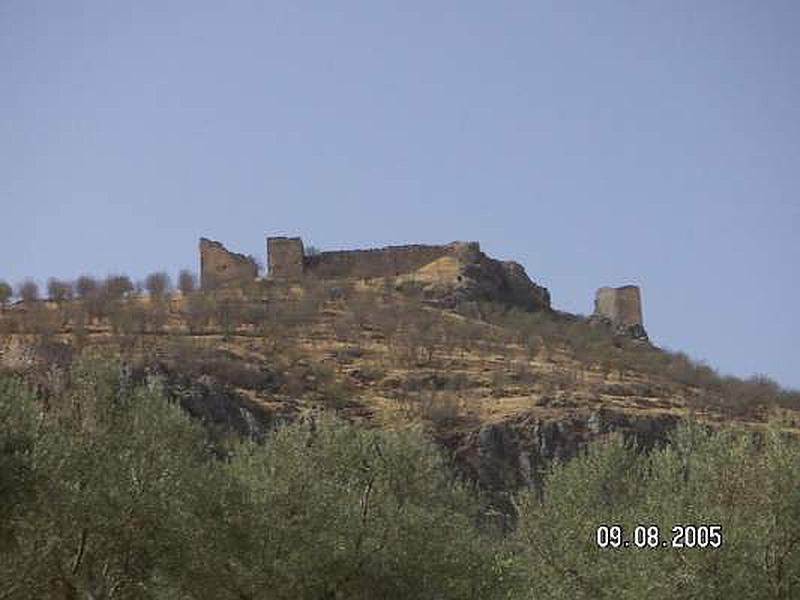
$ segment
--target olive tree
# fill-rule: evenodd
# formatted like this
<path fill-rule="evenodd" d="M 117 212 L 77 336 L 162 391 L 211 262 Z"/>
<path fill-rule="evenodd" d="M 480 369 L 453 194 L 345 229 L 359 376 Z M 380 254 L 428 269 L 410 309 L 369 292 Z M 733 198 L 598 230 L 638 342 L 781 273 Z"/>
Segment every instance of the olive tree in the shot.
<path fill-rule="evenodd" d="M 273 598 L 480 598 L 507 597 L 507 583 L 503 578 L 503 562 L 495 549 L 473 526 L 476 510 L 467 488 L 453 479 L 444 456 L 420 431 L 384 432 L 362 429 L 328 418 L 281 428 L 260 444 L 248 443 L 238 449 L 230 467 L 237 481 L 250 492 L 224 518 L 230 549 L 231 576 L 244 597 L 254 597 L 269 588 Z"/>
<path fill-rule="evenodd" d="M 156 272 L 147 276 L 145 280 L 145 286 L 151 297 L 158 299 L 164 298 L 169 292 L 171 288 L 171 281 L 168 274 L 164 272 Z"/>
<path fill-rule="evenodd" d="M 514 536 L 521 558 L 530 598 L 720 598 L 795 598 L 800 588 L 800 442 L 777 429 L 756 433 L 728 428 L 717 431 L 695 424 L 686 424 L 676 429 L 667 445 L 647 453 L 630 446 L 619 434 L 597 441 L 573 461 L 555 466 L 546 478 L 543 493 L 525 492 L 519 498 L 520 519 Z M 618 538 L 609 527 L 621 527 Z"/>
<path fill-rule="evenodd" d="M 98 284 L 96 279 L 87 275 L 81 275 L 76 281 L 75 286 L 75 290 L 79 298 L 83 300 L 87 299 L 89 296 L 97 290 Z"/>
<path fill-rule="evenodd" d="M 37 283 L 30 279 L 27 279 L 18 286 L 17 295 L 26 303 L 36 302 L 39 298 L 39 288 Z"/>
<path fill-rule="evenodd" d="M 5 281 L 0 280 L 0 308 L 5 307 L 9 301 L 13 294 L 12 286 Z"/>
<path fill-rule="evenodd" d="M 62 280 L 55 278 L 50 278 L 47 283 L 48 297 L 52 300 L 58 303 L 62 303 L 73 298 L 73 286 L 71 282 Z"/>
<path fill-rule="evenodd" d="M 104 282 L 105 291 L 111 301 L 117 301 L 124 298 L 134 290 L 134 286 L 130 278 L 124 275 L 109 275 Z"/>
<path fill-rule="evenodd" d="M 192 294 L 197 288 L 197 279 L 194 273 L 189 270 L 185 269 L 179 272 L 178 279 L 178 287 L 182 295 L 187 296 Z"/>
<path fill-rule="evenodd" d="M 166 402 L 158 386 L 138 387 L 124 384 L 118 364 L 87 356 L 71 370 L 68 386 L 50 397 L 49 409 L 44 413 L 27 385 L 0 379 L 0 472 L 14 484 L 9 488 L 0 485 L 0 523 L 6 538 L 0 546 L 0 598 L 176 598 L 183 569 L 192 569 L 191 553 L 197 548 L 203 510 L 191 496 L 204 494 L 201 487 L 208 470 L 202 432 L 179 408 Z"/>

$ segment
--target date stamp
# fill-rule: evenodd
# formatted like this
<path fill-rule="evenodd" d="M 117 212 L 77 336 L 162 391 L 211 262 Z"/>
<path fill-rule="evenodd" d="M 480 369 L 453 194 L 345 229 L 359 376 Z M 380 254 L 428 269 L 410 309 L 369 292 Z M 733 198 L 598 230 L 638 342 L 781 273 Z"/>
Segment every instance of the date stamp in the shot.
<path fill-rule="evenodd" d="M 723 543 L 723 534 L 721 525 L 713 524 L 680 524 L 672 526 L 669 533 L 662 532 L 660 527 L 656 525 L 636 525 L 632 531 L 626 531 L 622 525 L 615 525 L 600 524 L 595 530 L 595 544 L 602 549 L 696 549 L 713 549 L 720 548 Z"/>

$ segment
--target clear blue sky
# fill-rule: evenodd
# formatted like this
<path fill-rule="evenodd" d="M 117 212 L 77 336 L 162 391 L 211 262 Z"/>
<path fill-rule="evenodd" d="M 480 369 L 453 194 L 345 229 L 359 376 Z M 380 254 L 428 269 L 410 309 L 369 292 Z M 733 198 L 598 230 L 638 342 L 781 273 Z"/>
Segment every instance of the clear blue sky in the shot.
<path fill-rule="evenodd" d="M 124 272 L 137 279 L 157 269 L 197 268 L 196 241 L 203 234 L 264 259 L 264 234 L 297 234 L 322 249 L 477 239 L 492 256 L 520 260 L 534 279 L 549 287 L 557 308 L 588 314 L 596 287 L 632 283 L 642 285 L 646 325 L 655 343 L 684 351 L 730 374 L 766 373 L 788 386 L 800 387 L 798 352 L 800 184 L 800 3 L 792 1 L 550 2 L 414 2 L 64 1 L 2 0 L 0 16 L 0 280 Z"/>

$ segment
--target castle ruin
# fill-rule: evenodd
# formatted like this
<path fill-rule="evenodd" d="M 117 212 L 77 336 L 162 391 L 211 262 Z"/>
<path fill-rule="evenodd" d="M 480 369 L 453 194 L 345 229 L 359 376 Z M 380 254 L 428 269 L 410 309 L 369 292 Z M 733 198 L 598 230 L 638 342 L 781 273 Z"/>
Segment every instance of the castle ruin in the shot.
<path fill-rule="evenodd" d="M 221 243 L 204 238 L 200 238 L 199 245 L 201 269 L 201 287 L 206 290 L 249 282 L 255 280 L 258 275 L 258 266 L 253 258 L 240 254 L 228 251 Z"/>
<path fill-rule="evenodd" d="M 307 254 L 301 237 L 267 237 L 267 279 L 275 281 L 298 281 L 306 277 L 322 279 L 357 279 L 392 278 L 397 282 L 410 281 L 419 286 L 428 298 L 446 306 L 454 306 L 464 300 L 495 300 L 532 310 L 551 310 L 549 290 L 531 281 L 521 264 L 511 261 L 499 261 L 483 253 L 478 242 L 454 242 L 442 245 L 408 245 L 369 249 L 330 251 Z M 246 285 L 258 278 L 258 268 L 254 258 L 228 251 L 221 243 L 201 238 L 200 243 L 201 267 L 201 284 L 203 289 Z M 618 333 L 647 340 L 643 325 L 640 289 L 629 285 L 617 288 L 604 287 L 597 290 L 593 319 L 611 326 Z"/>
<path fill-rule="evenodd" d="M 306 275 L 312 275 L 322 279 L 350 278 L 365 279 L 380 277 L 395 277 L 412 272 L 438 259 L 449 256 L 469 262 L 475 259 L 481 253 L 478 242 L 455 242 L 445 245 L 409 245 L 360 250 L 328 251 L 306 256 L 301 238 L 269 237 L 267 243 L 269 277 L 296 278 Z"/>
<path fill-rule="evenodd" d="M 647 339 L 647 335 L 644 329 L 641 302 L 641 296 L 639 286 L 627 285 L 618 288 L 604 287 L 597 290 L 595 300 L 594 316 L 600 319 L 606 319 L 619 333 L 625 333 L 634 337 Z"/>

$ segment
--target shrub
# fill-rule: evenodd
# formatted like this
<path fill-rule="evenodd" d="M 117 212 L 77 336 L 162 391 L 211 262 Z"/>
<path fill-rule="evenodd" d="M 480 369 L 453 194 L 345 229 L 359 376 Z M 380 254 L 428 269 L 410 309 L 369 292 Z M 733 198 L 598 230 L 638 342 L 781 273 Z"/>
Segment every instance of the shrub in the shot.
<path fill-rule="evenodd" d="M 200 333 L 207 328 L 214 313 L 214 306 L 212 301 L 207 295 L 197 294 L 189 297 L 185 308 L 189 331 L 194 334 Z"/>
<path fill-rule="evenodd" d="M 178 279 L 178 288 L 183 296 L 188 296 L 195 292 L 197 287 L 197 279 L 195 274 L 189 270 L 184 269 L 179 272 Z"/>
<path fill-rule="evenodd" d="M 249 445 L 249 452 L 239 452 L 231 467 L 252 491 L 236 520 L 246 526 L 235 532 L 242 545 L 236 557 L 249 578 L 244 589 L 250 596 L 269 584 L 275 598 L 313 598 L 326 596 L 358 599 L 377 598 L 501 598 L 509 591 L 492 552 L 472 526 L 473 508 L 466 490 L 451 479 L 441 454 L 418 431 L 384 432 L 361 429 L 327 418 L 278 430 L 263 447 Z M 263 548 L 266 554 L 256 555 L 247 548 Z"/>
<path fill-rule="evenodd" d="M 448 392 L 434 392 L 422 398 L 421 413 L 422 417 L 437 426 L 445 426 L 452 425 L 459 417 L 461 404 L 460 400 L 455 394 Z"/>
<path fill-rule="evenodd" d="M 26 303 L 31 303 L 37 301 L 39 298 L 39 287 L 33 280 L 27 279 L 18 286 L 17 295 Z"/>
<path fill-rule="evenodd" d="M 105 288 L 98 286 L 86 294 L 83 301 L 88 317 L 96 320 L 105 319 L 108 315 L 111 304 L 110 298 Z"/>
<path fill-rule="evenodd" d="M 198 599 L 273 598 L 277 599 L 350 598 L 486 599 L 509 597 L 509 562 L 499 545 L 473 527 L 477 506 L 468 490 L 451 476 L 447 459 L 418 429 L 390 432 L 361 428 L 324 416 L 278 428 L 262 442 L 231 442 L 223 449 L 211 447 L 207 435 L 167 398 L 157 378 L 142 387 L 129 378 L 119 364 L 86 354 L 42 396 L 21 380 L 0 375 L 0 504 L 0 596 L 6 598 L 191 598 Z M 216 461 L 214 449 L 226 458 Z"/>
<path fill-rule="evenodd" d="M 60 304 L 73 298 L 73 287 L 70 282 L 61 280 L 54 278 L 50 278 L 47 283 L 48 295 L 51 300 Z"/>
<path fill-rule="evenodd" d="M 0 309 L 6 306 L 13 295 L 13 291 L 11 286 L 7 282 L 0 280 Z"/>
<path fill-rule="evenodd" d="M 147 276 L 145 280 L 145 287 L 152 298 L 159 299 L 163 299 L 169 292 L 171 288 L 171 282 L 168 274 L 161 272 L 156 272 Z"/>
<path fill-rule="evenodd" d="M 117 301 L 122 299 L 129 295 L 134 290 L 134 286 L 130 278 L 124 275 L 110 275 L 105 280 L 104 285 L 106 293 L 111 301 Z"/>
<path fill-rule="evenodd" d="M 243 319 L 241 303 L 231 298 L 224 298 L 217 302 L 214 308 L 214 318 L 218 325 L 223 331 L 226 336 L 232 335 L 237 330 Z"/>
<path fill-rule="evenodd" d="M 686 424 L 674 431 L 669 445 L 646 454 L 630 446 L 617 434 L 591 444 L 582 455 L 568 463 L 556 465 L 546 479 L 543 493 L 521 493 L 519 527 L 513 538 L 523 556 L 529 598 L 679 598 L 732 597 L 744 599 L 791 598 L 800 578 L 800 554 L 796 540 L 800 538 L 800 448 L 798 441 L 774 430 L 757 435 L 728 428 L 715 432 L 698 425 Z M 602 549 L 594 542 L 598 526 L 621 525 L 627 539 L 633 542 L 636 525 L 657 526 L 669 547 Z M 720 525 L 722 533 L 722 547 L 672 548 L 672 528 L 676 525 Z"/>
<path fill-rule="evenodd" d="M 96 279 L 87 275 L 82 275 L 76 280 L 75 287 L 75 291 L 80 299 L 85 300 L 97 290 L 98 286 Z"/>
<path fill-rule="evenodd" d="M 58 332 L 62 325 L 62 312 L 59 310 L 50 310 L 44 303 L 38 303 L 31 306 L 22 316 L 23 331 L 30 333 L 43 336 L 49 336 Z"/>

